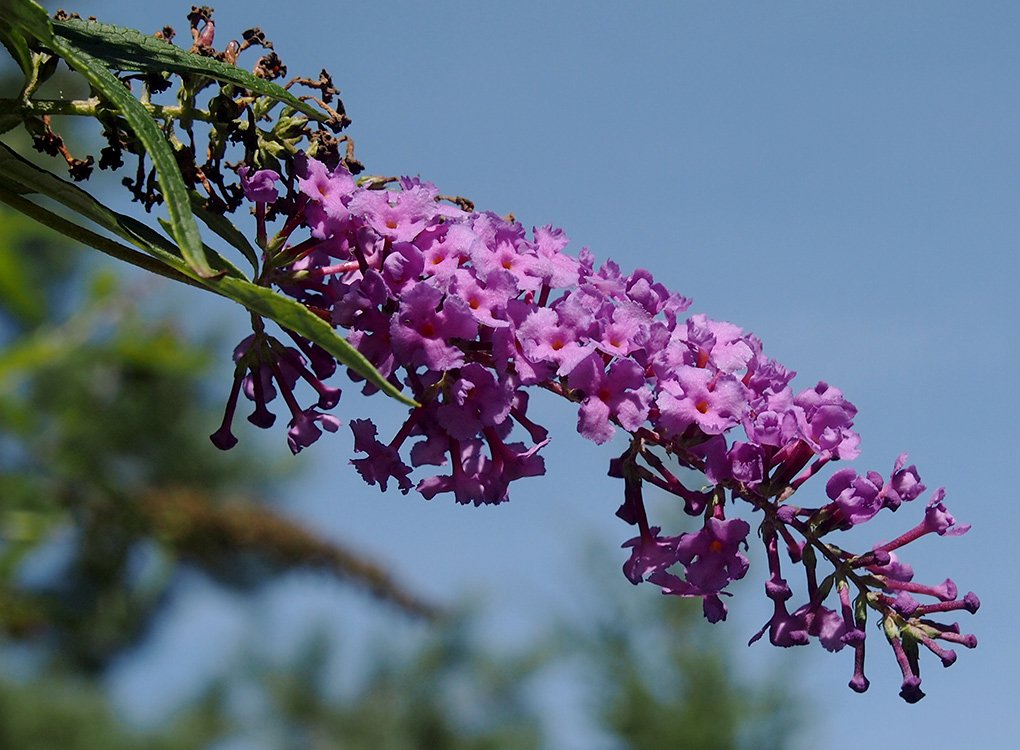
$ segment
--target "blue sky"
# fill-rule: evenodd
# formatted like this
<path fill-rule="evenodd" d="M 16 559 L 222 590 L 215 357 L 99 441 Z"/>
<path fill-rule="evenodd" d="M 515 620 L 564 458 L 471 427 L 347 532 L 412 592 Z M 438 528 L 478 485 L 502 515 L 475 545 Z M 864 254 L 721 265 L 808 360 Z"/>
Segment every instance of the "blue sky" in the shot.
<path fill-rule="evenodd" d="M 975 528 L 962 539 L 927 540 L 909 553 L 921 581 L 951 577 L 984 600 L 980 614 L 962 621 L 982 642 L 945 673 L 932 658 L 923 667 L 928 698 L 913 707 L 898 701 L 898 674 L 878 637 L 869 652 L 872 691 L 860 697 L 846 689 L 851 659 L 812 647 L 797 655 L 798 675 L 821 708 L 814 741 L 841 750 L 869 741 L 910 746 L 1003 745 L 1020 653 L 1012 639 L 1018 610 L 1013 570 L 1017 506 L 1011 475 L 1018 462 L 1017 340 L 1020 231 L 1020 102 L 1016 96 L 1020 7 L 1008 2 L 548 3 L 273 3 L 252 0 L 217 3 L 218 42 L 260 24 L 295 75 L 328 67 L 344 94 L 360 159 L 376 174 L 418 174 L 486 209 L 513 213 L 527 226 L 555 223 L 600 260 L 613 257 L 626 269 L 642 266 L 695 301 L 694 310 L 734 322 L 760 335 L 768 352 L 796 370 L 801 388 L 827 379 L 858 405 L 863 454 L 855 466 L 885 472 L 905 449 L 930 487 L 947 486 L 949 509 Z M 469 509 L 363 488 L 348 465 L 349 436 L 322 441 L 303 455 L 292 510 L 383 560 L 421 591 L 442 599 L 466 590 L 487 596 L 493 637 L 525 638 L 551 610 L 568 617 L 581 609 L 571 598 L 584 539 L 597 537 L 612 554 L 630 531 L 613 517 L 621 489 L 603 474 L 616 445 L 597 447 L 574 435 L 572 411 L 549 401 L 548 477 L 524 483 L 505 507 Z M 108 0 L 68 8 L 148 31 L 169 22 L 183 33 L 189 4 L 165 4 L 158 19 L 149 4 Z M 731 605 L 730 637 L 741 644 L 768 615 L 767 601 L 749 585 Z M 907 508 L 856 538 L 891 537 L 916 521 Z M 767 645 L 757 644 L 747 663 L 761 665 Z M 187 640 L 185 625 L 163 637 Z M 372 403 L 370 409 L 397 415 L 390 405 Z"/>

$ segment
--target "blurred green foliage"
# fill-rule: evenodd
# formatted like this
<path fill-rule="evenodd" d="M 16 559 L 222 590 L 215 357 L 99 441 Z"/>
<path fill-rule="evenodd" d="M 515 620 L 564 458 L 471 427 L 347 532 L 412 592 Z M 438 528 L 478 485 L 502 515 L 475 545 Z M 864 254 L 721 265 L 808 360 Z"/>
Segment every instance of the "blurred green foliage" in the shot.
<path fill-rule="evenodd" d="M 55 675 L 25 683 L 0 682 L 0 747 L 21 750 L 178 750 L 192 750 L 206 745 L 220 735 L 222 722 L 211 704 L 198 708 L 169 727 L 158 732 L 138 733 L 127 730 L 111 711 L 105 696 L 95 684 L 75 677 Z"/>
<path fill-rule="evenodd" d="M 657 750 L 661 748 L 712 748 L 716 750 L 778 750 L 787 746 L 801 725 L 791 690 L 781 684 L 767 684 L 746 675 L 736 652 L 728 647 L 718 629 L 704 621 L 699 601 L 661 596 L 640 596 L 645 592 L 625 591 L 623 595 L 603 598 L 598 613 L 593 613 L 586 628 L 578 628 L 570 634 L 582 660 L 593 673 L 596 713 L 609 734 L 619 739 L 626 750 Z"/>

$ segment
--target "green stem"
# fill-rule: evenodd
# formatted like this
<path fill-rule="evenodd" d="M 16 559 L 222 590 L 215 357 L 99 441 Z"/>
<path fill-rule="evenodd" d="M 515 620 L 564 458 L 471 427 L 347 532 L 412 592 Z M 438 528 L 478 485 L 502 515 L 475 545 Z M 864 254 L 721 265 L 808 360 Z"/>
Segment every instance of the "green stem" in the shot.
<path fill-rule="evenodd" d="M 0 98 L 0 114 L 13 114 L 22 116 L 37 115 L 96 116 L 104 103 L 97 97 L 79 100 L 45 99 L 22 100 L 18 99 Z M 212 123 L 213 118 L 208 112 L 183 106 L 169 106 L 140 102 L 152 117 L 168 121 L 178 119 L 185 115 L 191 119 Z"/>

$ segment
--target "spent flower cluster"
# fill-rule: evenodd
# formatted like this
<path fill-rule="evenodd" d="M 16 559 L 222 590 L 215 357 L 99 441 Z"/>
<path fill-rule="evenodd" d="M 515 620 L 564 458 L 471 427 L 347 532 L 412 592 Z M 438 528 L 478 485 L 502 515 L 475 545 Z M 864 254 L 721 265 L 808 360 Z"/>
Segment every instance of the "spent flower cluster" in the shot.
<path fill-rule="evenodd" d="M 960 597 L 953 581 L 923 585 L 896 553 L 907 544 L 929 534 L 953 536 L 967 532 L 946 509 L 941 488 L 930 495 L 919 524 L 896 539 L 855 555 L 826 539 L 920 498 L 926 489 L 915 467 L 900 455 L 889 474 L 840 469 L 825 483 L 826 502 L 797 503 L 806 482 L 831 462 L 857 458 L 856 408 L 839 389 L 824 382 L 797 392 L 790 385 L 795 373 L 764 354 L 761 340 L 732 324 L 686 313 L 691 303 L 640 269 L 627 273 L 611 260 L 600 265 L 586 248 L 575 257 L 564 252 L 569 240 L 561 230 L 548 226 L 528 232 L 512 218 L 476 210 L 468 201 L 441 197 L 434 185 L 416 178 L 356 180 L 343 163 L 298 156 L 289 172 L 239 168 L 244 194 L 253 206 L 264 256 L 259 283 L 275 286 L 336 327 L 384 377 L 418 402 L 395 435 L 382 439 L 371 419 L 352 419 L 356 470 L 367 483 L 432 498 L 445 493 L 462 505 L 506 502 L 512 481 L 543 474 L 548 431 L 529 416 L 529 389 L 545 389 L 577 405 L 577 432 L 600 445 L 622 430 L 629 435 L 628 448 L 610 463 L 609 474 L 624 481 L 619 518 L 637 528 L 623 572 L 635 584 L 646 581 L 670 595 L 701 598 L 707 620 L 724 620 L 728 584 L 745 576 L 751 524 L 737 510 L 756 518 L 770 573 L 764 587 L 775 613 L 750 642 L 767 634 L 773 645 L 789 647 L 817 640 L 826 650 L 855 653 L 851 689 L 865 691 L 864 659 L 868 613 L 875 614 L 904 676 L 900 695 L 910 703 L 921 699 L 919 647 L 930 650 L 946 667 L 956 660 L 953 644 L 974 648 L 977 639 L 932 618 L 980 606 L 973 592 Z M 267 428 L 276 420 L 269 406 L 279 395 L 288 416 L 288 443 L 295 453 L 342 425 L 329 411 L 339 403 L 340 389 L 326 384 L 339 364 L 324 349 L 289 331 L 289 345 L 269 334 L 255 315 L 252 334 L 235 349 L 236 373 L 223 424 L 211 439 L 223 449 L 236 443 L 230 427 L 241 394 L 254 405 L 248 421 Z M 701 528 L 671 536 L 650 523 L 642 495 L 646 484 L 677 497 Z M 804 599 L 797 601 L 785 575 L 798 563 L 804 574 Z M 294 389 L 300 380 L 309 386 L 315 402 L 302 406 Z M 283 227 L 270 239 L 266 216 L 281 216 Z M 697 471 L 697 487 L 670 466 Z"/>

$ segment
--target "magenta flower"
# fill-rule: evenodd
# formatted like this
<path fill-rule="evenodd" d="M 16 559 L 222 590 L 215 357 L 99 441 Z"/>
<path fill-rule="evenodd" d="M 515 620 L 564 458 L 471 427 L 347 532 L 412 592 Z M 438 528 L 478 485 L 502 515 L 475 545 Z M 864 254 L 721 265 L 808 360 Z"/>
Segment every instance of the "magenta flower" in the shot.
<path fill-rule="evenodd" d="M 456 502 L 460 504 L 471 504 L 480 505 L 484 503 L 486 495 L 482 475 L 486 460 L 480 449 L 480 441 L 473 441 L 463 446 L 451 437 L 448 444 L 451 455 L 451 474 L 434 476 L 423 479 L 417 484 L 417 490 L 427 500 L 431 500 L 436 494 L 449 492 L 453 494 Z"/>
<path fill-rule="evenodd" d="M 471 363 L 460 369 L 459 375 L 448 388 L 448 400 L 437 408 L 436 417 L 439 424 L 453 437 L 459 440 L 470 439 L 485 429 L 505 422 L 511 408 L 514 391 L 505 383 L 499 383 L 489 370 L 476 363 Z"/>
<path fill-rule="evenodd" d="M 720 434 L 741 421 L 746 401 L 745 387 L 732 376 L 693 367 L 680 367 L 671 379 L 659 382 L 660 391 L 656 400 L 660 413 L 659 424 L 668 435 L 680 435 L 693 423 L 708 435 Z"/>
<path fill-rule="evenodd" d="M 874 472 L 869 472 L 867 476 L 860 476 L 852 469 L 844 469 L 833 474 L 826 486 L 826 493 L 840 511 L 841 517 L 849 526 L 857 525 L 870 519 L 884 507 L 883 499 L 881 495 L 882 477 Z"/>
<path fill-rule="evenodd" d="M 317 441 L 322 431 L 319 426 L 330 432 L 336 432 L 340 425 L 340 420 L 334 416 L 320 413 L 313 409 L 308 409 L 295 414 L 289 423 L 288 434 L 288 444 L 291 450 L 295 454 Z"/>
<path fill-rule="evenodd" d="M 267 169 L 254 171 L 246 165 L 238 167 L 238 172 L 245 197 L 252 202 L 271 203 L 278 199 L 279 193 L 275 183 L 280 180 L 280 176 L 276 171 Z"/>
<path fill-rule="evenodd" d="M 678 559 L 685 566 L 685 579 L 703 593 L 717 593 L 727 586 L 730 581 L 740 579 L 746 574 L 749 564 L 748 558 L 738 552 L 740 547 L 747 547 L 746 538 L 750 530 L 749 524 L 741 519 L 724 520 L 710 517 L 698 533 L 681 535 L 677 547 Z"/>
<path fill-rule="evenodd" d="M 521 340 L 524 355 L 533 362 L 550 362 L 556 366 L 556 373 L 561 376 L 568 375 L 580 361 L 588 355 L 592 347 L 583 342 L 578 332 L 560 321 L 556 311 L 548 308 L 539 308 L 530 314 L 517 330 Z"/>
<path fill-rule="evenodd" d="M 925 484 L 921 483 L 919 475 L 914 465 L 904 468 L 908 454 L 902 453 L 897 459 L 889 482 L 883 486 L 882 493 L 885 503 L 891 510 L 896 510 L 902 502 L 908 502 L 913 500 L 926 490 Z"/>
<path fill-rule="evenodd" d="M 433 276 L 443 279 L 451 277 L 470 257 L 472 250 L 479 242 L 478 238 L 471 229 L 461 224 L 446 224 L 438 226 L 434 232 L 424 232 L 418 236 L 416 243 L 422 248 L 423 272 L 426 276 Z"/>
<path fill-rule="evenodd" d="M 626 302 L 612 309 L 610 320 L 604 324 L 596 341 L 596 346 L 605 353 L 614 356 L 625 357 L 644 346 L 648 339 L 651 320 L 646 311 L 636 303 Z"/>
<path fill-rule="evenodd" d="M 413 366 L 424 365 L 435 371 L 444 371 L 464 364 L 464 353 L 454 343 L 455 339 L 469 340 L 477 336 L 477 326 L 465 302 L 458 296 L 444 297 L 440 291 L 426 284 L 417 284 L 403 295 L 398 312 L 391 324 L 391 341 L 396 354 Z"/>
<path fill-rule="evenodd" d="M 492 272 L 502 270 L 511 274 L 515 279 L 520 290 L 537 290 L 541 285 L 541 279 L 532 273 L 537 261 L 534 255 L 521 251 L 519 247 L 507 238 L 494 244 L 481 243 L 474 246 L 471 255 L 473 265 L 481 276 L 486 276 Z"/>
<path fill-rule="evenodd" d="M 622 548 L 633 547 L 630 557 L 623 567 L 626 577 L 635 585 L 657 572 L 666 570 L 679 561 L 677 549 L 677 543 L 680 537 L 659 537 L 660 527 L 652 527 L 647 536 L 642 534 L 623 543 Z"/>
<path fill-rule="evenodd" d="M 577 260 L 562 252 L 569 241 L 562 229 L 546 226 L 533 230 L 535 250 L 535 258 L 525 266 L 525 273 L 535 277 L 548 286 L 556 288 L 565 288 L 577 284 L 579 277 L 579 264 Z"/>
<path fill-rule="evenodd" d="M 728 452 L 727 459 L 730 465 L 730 474 L 733 479 L 745 485 L 753 487 L 761 483 L 764 478 L 764 470 L 763 455 L 761 447 L 753 443 L 738 442 L 734 443 Z"/>
<path fill-rule="evenodd" d="M 687 320 L 686 340 L 689 348 L 690 356 L 688 363 L 696 367 L 704 367 L 709 364 L 714 368 L 727 373 L 733 373 L 746 367 L 753 353 L 749 344 L 745 341 L 743 331 L 738 327 L 730 323 L 710 320 L 704 314 L 695 314 Z"/>
<path fill-rule="evenodd" d="M 945 496 L 945 488 L 940 488 L 934 492 L 925 512 L 924 526 L 927 530 L 932 531 L 941 536 L 959 536 L 964 534 L 971 528 L 970 524 L 959 526 L 942 501 Z"/>
<path fill-rule="evenodd" d="M 860 437 L 850 429 L 857 411 L 856 407 L 844 398 L 841 391 L 823 382 L 819 382 L 814 389 L 804 391 L 795 397 L 795 403 L 798 408 L 795 413 L 800 436 L 819 453 L 846 460 L 852 460 L 860 454 L 858 448 Z"/>
<path fill-rule="evenodd" d="M 578 433 L 600 445 L 612 437 L 615 431 L 611 420 L 616 419 L 627 431 L 633 431 L 643 424 L 648 414 L 652 394 L 645 386 L 644 372 L 636 363 L 626 360 L 614 362 L 607 373 L 601 357 L 593 352 L 571 370 L 568 382 L 571 388 L 579 390 L 584 396 L 578 415 Z"/>
<path fill-rule="evenodd" d="M 452 291 L 466 302 L 471 314 L 478 323 L 495 328 L 504 328 L 510 325 L 506 309 L 510 299 L 518 293 L 515 281 L 511 274 L 501 271 L 493 272 L 483 279 L 478 278 L 470 271 L 457 271 L 455 275 L 455 281 Z"/>
<path fill-rule="evenodd" d="M 301 193 L 309 198 L 309 206 L 306 210 L 306 218 L 314 236 L 324 238 L 342 230 L 344 221 L 350 214 L 347 205 L 356 189 L 356 184 L 352 175 L 341 165 L 331 171 L 322 163 L 314 159 L 298 159 L 298 186 Z"/>
<path fill-rule="evenodd" d="M 354 436 L 354 450 L 367 454 L 365 458 L 352 459 L 351 462 L 365 481 L 371 485 L 376 484 L 385 492 L 389 478 L 395 479 L 401 492 L 406 495 L 412 486 L 409 476 L 412 469 L 401 460 L 397 451 L 393 447 L 382 444 L 377 439 L 377 428 L 371 420 L 352 420 L 350 426 Z"/>
<path fill-rule="evenodd" d="M 417 186 L 404 191 L 364 190 L 358 191 L 350 200 L 349 208 L 351 213 L 360 215 L 367 224 L 379 235 L 394 242 L 409 242 L 415 239 L 436 215 L 436 204 L 434 198 L 427 189 Z"/>

